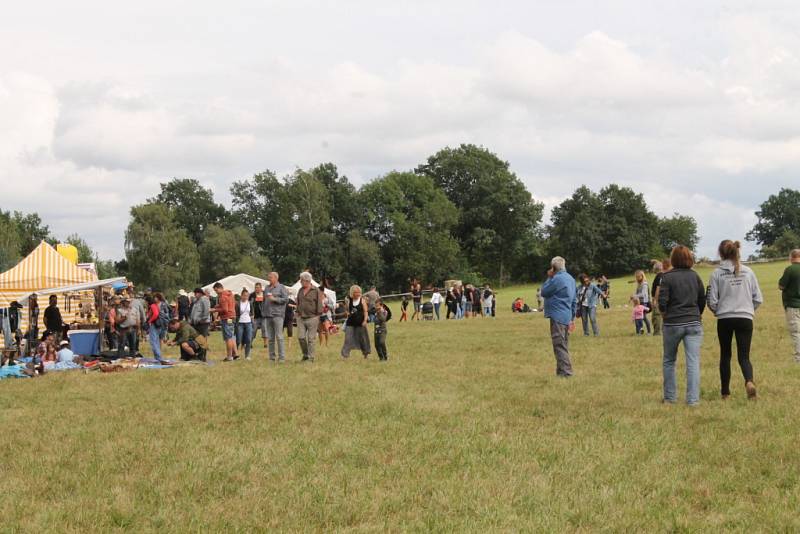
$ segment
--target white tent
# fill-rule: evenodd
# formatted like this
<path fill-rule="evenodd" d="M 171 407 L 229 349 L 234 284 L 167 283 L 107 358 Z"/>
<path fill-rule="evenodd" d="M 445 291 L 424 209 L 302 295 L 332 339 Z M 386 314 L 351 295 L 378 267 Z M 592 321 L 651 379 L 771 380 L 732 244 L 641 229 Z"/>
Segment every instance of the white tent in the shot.
<path fill-rule="evenodd" d="M 203 290 L 213 291 L 213 286 L 217 283 L 221 283 L 225 289 L 228 289 L 235 293 L 241 292 L 242 288 L 247 288 L 249 292 L 253 292 L 256 283 L 261 283 L 264 288 L 269 287 L 269 281 L 248 274 L 240 273 L 238 274 L 229 276 L 209 284 L 203 287 Z"/>

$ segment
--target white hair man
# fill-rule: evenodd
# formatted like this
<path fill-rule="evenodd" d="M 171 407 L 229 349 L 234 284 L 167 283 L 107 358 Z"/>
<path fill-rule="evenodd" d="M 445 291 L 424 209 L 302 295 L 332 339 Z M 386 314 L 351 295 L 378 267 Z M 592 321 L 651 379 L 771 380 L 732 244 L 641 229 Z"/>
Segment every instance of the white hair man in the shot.
<path fill-rule="evenodd" d="M 541 293 L 545 300 L 544 309 L 545 317 L 550 319 L 550 326 L 553 348 L 556 360 L 556 374 L 560 377 L 568 377 L 573 375 L 569 350 L 569 333 L 574 327 L 574 320 L 576 308 L 576 283 L 573 277 L 567 272 L 564 258 L 558 256 L 551 259 L 551 268 L 547 271 L 548 280 L 543 284 Z"/>
<path fill-rule="evenodd" d="M 265 292 L 266 299 L 263 312 L 263 316 L 266 320 L 268 343 L 269 361 L 276 361 L 276 341 L 277 343 L 277 358 L 280 363 L 285 362 L 285 344 L 283 330 L 283 326 L 288 298 L 288 292 L 285 286 L 278 281 L 279 277 L 277 272 L 270 272 L 267 277 L 270 284 L 269 288 Z"/>
<path fill-rule="evenodd" d="M 297 294 L 296 301 L 297 305 L 296 310 L 299 343 L 302 351 L 302 361 L 308 361 L 313 363 L 315 356 L 315 346 L 320 317 L 323 311 L 325 295 L 323 289 L 313 286 L 311 273 L 304 272 L 300 274 L 301 287 Z"/>

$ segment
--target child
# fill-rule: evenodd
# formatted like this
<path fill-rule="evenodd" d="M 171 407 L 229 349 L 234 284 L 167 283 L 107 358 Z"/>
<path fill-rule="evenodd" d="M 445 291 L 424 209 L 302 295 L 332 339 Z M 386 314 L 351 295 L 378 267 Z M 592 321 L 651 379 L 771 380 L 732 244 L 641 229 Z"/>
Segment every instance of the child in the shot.
<path fill-rule="evenodd" d="M 408 321 L 407 310 L 409 302 L 408 296 L 404 295 L 402 300 L 401 309 L 401 315 L 400 322 Z"/>
<path fill-rule="evenodd" d="M 636 330 L 637 335 L 642 335 L 644 332 L 643 328 L 644 326 L 644 318 L 646 309 L 644 305 L 641 304 L 638 298 L 634 297 L 632 298 L 633 310 L 633 320 L 635 324 Z"/>
<path fill-rule="evenodd" d="M 387 329 L 386 324 L 391 318 L 391 312 L 388 307 L 385 306 L 380 298 L 378 298 L 375 305 L 374 338 L 375 347 L 380 361 L 388 361 L 388 354 L 386 344 Z"/>

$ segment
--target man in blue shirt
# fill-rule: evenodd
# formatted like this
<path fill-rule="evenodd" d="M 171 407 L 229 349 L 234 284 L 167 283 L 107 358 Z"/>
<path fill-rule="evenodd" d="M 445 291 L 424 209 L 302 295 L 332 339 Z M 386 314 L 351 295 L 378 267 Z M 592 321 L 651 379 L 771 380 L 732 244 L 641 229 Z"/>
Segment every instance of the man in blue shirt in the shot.
<path fill-rule="evenodd" d="M 545 300 L 544 311 L 545 317 L 550 319 L 550 326 L 552 342 L 557 365 L 556 371 L 557 376 L 564 377 L 573 376 L 569 351 L 569 333 L 574 327 L 574 320 L 576 308 L 576 283 L 573 277 L 566 271 L 564 258 L 557 256 L 551 260 L 551 268 L 548 272 L 548 279 L 542 287 L 542 295 Z"/>

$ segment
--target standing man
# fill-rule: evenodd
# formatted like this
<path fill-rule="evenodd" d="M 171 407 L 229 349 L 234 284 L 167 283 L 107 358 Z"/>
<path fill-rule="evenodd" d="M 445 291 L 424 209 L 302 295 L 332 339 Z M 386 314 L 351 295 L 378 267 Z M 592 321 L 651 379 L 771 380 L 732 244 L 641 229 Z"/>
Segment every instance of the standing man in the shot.
<path fill-rule="evenodd" d="M 189 296 L 184 289 L 180 289 L 178 299 L 177 297 L 178 319 L 182 321 L 188 320 L 189 316 L 190 303 Z"/>
<path fill-rule="evenodd" d="M 795 362 L 800 363 L 800 249 L 795 249 L 791 252 L 790 259 L 791 265 L 786 268 L 779 282 L 779 287 L 782 292 L 782 299 L 785 312 L 787 327 L 793 343 L 794 355 Z"/>
<path fill-rule="evenodd" d="M 208 335 L 211 318 L 210 311 L 211 311 L 209 299 L 200 287 L 194 289 L 195 300 L 190 311 L 190 323 L 195 330 L 201 335 L 208 339 Z"/>
<path fill-rule="evenodd" d="M 557 365 L 556 374 L 560 377 L 569 377 L 573 374 L 571 365 L 569 349 L 569 332 L 574 329 L 574 320 L 576 309 L 576 281 L 566 271 L 564 258 L 557 256 L 552 259 L 550 268 L 547 273 L 548 279 L 542 287 L 542 295 L 545 300 L 544 311 L 545 317 L 550 319 L 550 328 L 553 347 Z"/>
<path fill-rule="evenodd" d="M 128 356 L 132 357 L 136 355 L 135 351 L 137 336 L 138 316 L 138 312 L 131 307 L 131 300 L 126 297 L 122 299 L 122 306 L 117 310 L 115 319 L 118 336 L 117 357 L 122 359 L 125 345 L 128 347 Z"/>
<path fill-rule="evenodd" d="M 148 315 L 149 305 L 142 297 L 135 297 L 132 285 L 128 290 L 128 295 L 131 300 L 131 307 L 137 312 L 137 333 L 135 353 L 140 354 L 140 340 L 145 336 L 143 331 L 148 321 Z"/>
<path fill-rule="evenodd" d="M 57 343 L 61 340 L 63 333 L 63 320 L 59 309 L 56 295 L 51 295 L 49 298 L 49 304 L 44 313 L 44 323 L 47 330 L 53 332 L 55 343 Z"/>
<path fill-rule="evenodd" d="M 285 286 L 278 281 L 279 279 L 278 273 L 274 272 L 270 272 L 267 278 L 270 284 L 269 288 L 265 292 L 265 307 L 263 315 L 266 319 L 268 341 L 269 359 L 274 362 L 276 359 L 275 345 L 277 340 L 278 348 L 278 361 L 282 363 L 285 361 L 285 344 L 283 332 L 283 324 L 285 315 L 286 305 L 288 301 L 288 292 Z"/>
<path fill-rule="evenodd" d="M 217 312 L 219 316 L 223 339 L 226 345 L 226 357 L 223 361 L 229 362 L 239 358 L 236 354 L 236 341 L 234 329 L 235 309 L 235 302 L 233 294 L 230 290 L 226 290 L 220 282 L 214 284 L 213 288 L 218 297 L 218 302 L 213 311 Z"/>
<path fill-rule="evenodd" d="M 299 343 L 302 351 L 302 361 L 314 362 L 316 337 L 319 326 L 319 320 L 323 310 L 325 297 L 323 289 L 313 287 L 311 274 L 307 272 L 300 273 L 301 287 L 297 294 L 297 300 L 296 311 Z"/>

